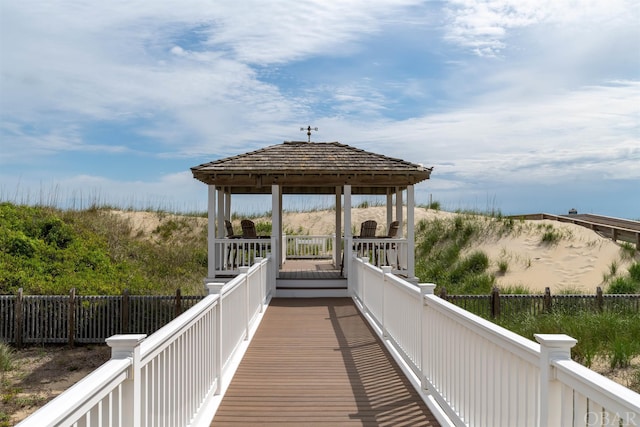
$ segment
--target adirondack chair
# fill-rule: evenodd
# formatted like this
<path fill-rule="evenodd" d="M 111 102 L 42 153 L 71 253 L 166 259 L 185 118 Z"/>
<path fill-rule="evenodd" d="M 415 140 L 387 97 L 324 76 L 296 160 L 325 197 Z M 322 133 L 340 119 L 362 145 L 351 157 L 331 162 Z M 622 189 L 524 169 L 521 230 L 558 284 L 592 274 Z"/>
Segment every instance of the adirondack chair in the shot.
<path fill-rule="evenodd" d="M 360 234 L 356 239 L 372 239 L 376 237 L 376 233 L 377 223 L 375 220 L 368 220 L 361 223 Z M 374 245 L 371 243 L 366 243 L 358 242 L 356 245 L 356 251 L 360 254 L 364 255 L 366 253 L 370 252 L 374 249 Z"/>
<path fill-rule="evenodd" d="M 242 231 L 242 237 L 245 238 L 257 238 L 257 234 L 255 224 L 253 221 L 246 219 L 241 221 Z"/>
<path fill-rule="evenodd" d="M 390 239 L 397 236 L 398 231 L 399 227 L 399 221 L 394 221 L 389 224 L 387 235 L 381 237 Z M 384 256 L 385 254 L 386 265 L 391 265 L 389 261 L 389 250 L 394 249 L 395 251 L 397 245 L 392 242 L 388 242 L 384 244 Z M 396 250 L 396 267 L 399 263 L 399 258 Z M 378 256 L 378 251 L 382 248 L 378 247 L 376 249 L 376 263 Z"/>
<path fill-rule="evenodd" d="M 364 238 L 375 238 L 375 234 L 377 226 L 377 222 L 374 220 L 368 220 L 361 223 L 360 232 L 360 236 L 354 236 L 354 248 L 359 254 L 362 250 L 363 252 L 369 249 L 362 246 L 364 245 L 371 246 L 371 244 L 364 244 L 360 242 L 356 243 L 357 239 Z M 344 267 L 344 254 L 343 252 L 341 262 L 341 270 L 340 274 L 342 275 Z"/>
<path fill-rule="evenodd" d="M 256 256 L 265 256 L 270 249 L 270 236 L 258 236 L 255 224 L 252 220 L 245 219 L 241 221 L 242 231 L 242 238 L 247 239 L 262 239 L 264 242 L 256 243 L 257 242 L 243 244 L 243 248 L 249 258 L 252 259 Z"/>
<path fill-rule="evenodd" d="M 227 264 L 232 265 L 233 268 L 235 268 L 236 261 L 238 250 L 237 244 L 230 244 L 228 247 L 227 260 Z M 224 221 L 226 230 L 226 239 L 237 239 L 243 236 L 234 234 L 233 226 L 231 222 L 225 219 Z M 233 264 L 230 263 L 233 261 Z"/>

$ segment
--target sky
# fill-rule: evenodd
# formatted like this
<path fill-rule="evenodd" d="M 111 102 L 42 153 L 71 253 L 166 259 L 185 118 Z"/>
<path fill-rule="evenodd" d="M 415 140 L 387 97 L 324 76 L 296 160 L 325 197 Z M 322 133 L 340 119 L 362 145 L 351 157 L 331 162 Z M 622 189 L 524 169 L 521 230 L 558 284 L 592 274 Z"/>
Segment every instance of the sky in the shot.
<path fill-rule="evenodd" d="M 318 127 L 311 141 L 340 143 L 433 168 L 431 179 L 415 186 L 416 203 L 436 200 L 444 210 L 499 211 L 506 215 L 544 212 L 560 215 L 575 207 L 578 211 L 640 220 L 640 3 L 636 0 L 458 0 L 444 1 L 380 0 L 211 1 L 201 0 L 26 1 L 0 0 L 0 200 L 28 204 L 42 203 L 81 209 L 94 204 L 191 212 L 206 211 L 207 186 L 193 178 L 189 167 L 288 141 L 305 141 L 308 135 L 300 127 Z M 288 200 L 290 209 L 322 207 L 333 199 Z M 240 201 L 233 209 L 267 211 L 263 202 L 252 198 Z"/>

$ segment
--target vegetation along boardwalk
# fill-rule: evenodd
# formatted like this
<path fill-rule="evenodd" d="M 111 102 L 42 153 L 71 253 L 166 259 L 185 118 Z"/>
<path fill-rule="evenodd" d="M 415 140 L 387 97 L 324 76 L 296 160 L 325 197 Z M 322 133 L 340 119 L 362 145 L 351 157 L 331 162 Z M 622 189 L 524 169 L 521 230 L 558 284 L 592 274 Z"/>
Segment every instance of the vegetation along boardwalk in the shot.
<path fill-rule="evenodd" d="M 322 298 L 296 299 L 279 298 L 273 299 L 222 401 L 211 426 L 243 425 L 326 425 L 435 426 L 439 424 L 349 298 Z"/>

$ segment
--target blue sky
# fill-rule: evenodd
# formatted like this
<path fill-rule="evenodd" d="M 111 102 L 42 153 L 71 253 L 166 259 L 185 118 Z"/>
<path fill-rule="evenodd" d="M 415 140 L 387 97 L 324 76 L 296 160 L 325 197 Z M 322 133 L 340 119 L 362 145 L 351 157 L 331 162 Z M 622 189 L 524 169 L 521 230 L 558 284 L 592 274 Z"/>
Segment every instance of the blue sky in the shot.
<path fill-rule="evenodd" d="M 189 167 L 289 140 L 307 140 L 302 126 L 319 127 L 313 141 L 333 141 L 434 167 L 432 179 L 415 187 L 417 203 L 427 203 L 430 194 L 445 209 L 501 210 L 503 214 L 580 211 L 640 220 L 640 2 L 623 0 L 497 0 L 415 1 L 407 0 L 327 1 L 191 1 L 0 1 L 0 199 L 23 203 L 53 203 L 79 208 L 94 202 L 120 206 L 190 211 L 206 210 L 206 186 L 193 179 Z M 332 203 L 332 199 L 290 201 L 302 207 Z M 261 201 L 244 200 L 242 210 L 264 209 Z"/>

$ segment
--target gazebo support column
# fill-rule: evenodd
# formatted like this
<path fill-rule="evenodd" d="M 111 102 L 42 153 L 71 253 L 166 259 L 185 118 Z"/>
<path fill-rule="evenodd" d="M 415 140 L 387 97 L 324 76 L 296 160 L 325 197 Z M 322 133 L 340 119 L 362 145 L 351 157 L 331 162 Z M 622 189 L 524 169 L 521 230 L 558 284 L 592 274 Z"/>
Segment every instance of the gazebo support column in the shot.
<path fill-rule="evenodd" d="M 403 207 L 403 201 L 402 190 L 398 187 L 396 190 L 396 220 L 399 221 L 399 226 L 398 233 L 397 237 L 403 237 L 404 233 L 403 232 L 404 228 Z M 407 207 L 407 211 L 409 210 Z"/>
<path fill-rule="evenodd" d="M 282 253 L 280 244 L 282 237 L 282 226 L 281 222 L 282 218 L 282 198 L 280 192 L 280 186 L 276 184 L 272 184 L 272 221 L 271 244 L 271 252 L 273 261 L 276 267 L 273 269 L 276 277 L 272 277 L 274 284 L 279 275 L 279 271 L 282 265 Z"/>
<path fill-rule="evenodd" d="M 225 228 L 224 224 L 225 214 L 225 206 L 226 196 L 223 188 L 218 188 L 216 193 L 217 195 L 217 202 L 216 227 L 215 226 L 217 238 L 224 238 L 225 234 Z"/>
<path fill-rule="evenodd" d="M 351 216 L 351 185 L 344 185 L 344 247 L 343 251 L 344 255 L 344 276 L 349 278 L 350 271 L 352 252 Z M 348 292 L 350 296 L 352 292 L 350 288 Z"/>
<path fill-rule="evenodd" d="M 386 201 L 386 225 L 388 228 L 389 224 L 393 221 L 393 195 L 392 190 L 391 188 L 387 188 Z"/>
<path fill-rule="evenodd" d="M 415 276 L 415 229 L 414 210 L 415 206 L 414 193 L 414 185 L 407 185 L 407 240 L 408 244 L 407 263 L 407 276 L 410 281 L 415 281 L 417 284 L 417 279 Z"/>
<path fill-rule="evenodd" d="M 224 218 L 229 220 L 230 222 L 231 220 L 231 193 L 229 188 L 227 187 L 224 194 L 225 196 Z"/>
<path fill-rule="evenodd" d="M 216 258 L 215 243 L 216 234 L 215 233 L 216 228 L 215 224 L 216 218 L 216 187 L 213 185 L 208 185 L 208 233 L 207 237 L 208 241 L 208 270 L 206 282 L 214 279 L 215 277 Z"/>
<path fill-rule="evenodd" d="M 333 255 L 334 265 L 337 266 L 341 259 L 342 249 L 341 245 L 342 233 L 341 231 L 342 227 L 342 188 L 339 186 L 336 187 L 335 210 L 335 231 L 334 248 Z"/>

